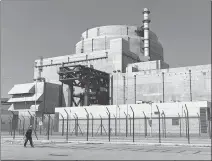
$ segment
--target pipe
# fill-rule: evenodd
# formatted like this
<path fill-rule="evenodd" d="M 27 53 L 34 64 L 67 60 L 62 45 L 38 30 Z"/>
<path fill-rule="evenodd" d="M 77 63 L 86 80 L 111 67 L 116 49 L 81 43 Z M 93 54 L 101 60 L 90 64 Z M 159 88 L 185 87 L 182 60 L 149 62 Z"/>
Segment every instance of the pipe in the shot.
<path fill-rule="evenodd" d="M 144 32 L 144 56 L 149 57 L 149 25 L 150 21 L 149 17 L 150 11 L 146 8 L 144 8 L 143 14 L 144 18 L 143 23 L 144 28 L 143 26 Z"/>

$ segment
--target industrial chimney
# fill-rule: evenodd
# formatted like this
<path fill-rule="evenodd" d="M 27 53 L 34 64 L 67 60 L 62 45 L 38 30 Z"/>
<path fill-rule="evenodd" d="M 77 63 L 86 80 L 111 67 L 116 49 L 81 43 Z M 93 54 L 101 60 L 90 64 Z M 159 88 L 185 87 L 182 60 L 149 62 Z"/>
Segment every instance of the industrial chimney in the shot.
<path fill-rule="evenodd" d="M 40 56 L 40 66 L 38 68 L 39 72 L 38 73 L 38 78 L 36 79 L 40 80 L 41 78 L 41 74 L 43 70 L 43 58 L 44 57 Z"/>
<path fill-rule="evenodd" d="M 149 25 L 150 21 L 149 17 L 150 11 L 146 8 L 145 7 L 143 12 L 144 18 L 143 23 L 144 37 L 144 56 L 149 57 Z"/>

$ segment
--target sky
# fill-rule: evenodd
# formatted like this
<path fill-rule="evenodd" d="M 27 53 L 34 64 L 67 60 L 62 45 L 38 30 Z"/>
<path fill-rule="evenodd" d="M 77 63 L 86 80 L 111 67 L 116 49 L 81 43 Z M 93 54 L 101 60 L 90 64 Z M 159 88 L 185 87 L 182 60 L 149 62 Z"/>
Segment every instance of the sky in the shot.
<path fill-rule="evenodd" d="M 19 84 L 33 82 L 33 71 L 34 61 L 42 55 L 44 58 L 74 54 L 75 50 L 75 44 L 79 41 L 82 33 L 88 28 L 106 25 L 136 25 L 141 26 L 143 18 L 143 8 L 149 8 L 151 12 L 151 20 L 150 29 L 157 34 L 159 40 L 163 46 L 165 60 L 171 67 L 192 66 L 206 64 L 211 64 L 211 6 L 209 0 L 2 0 L 1 3 L 1 97 L 10 97 L 6 94 L 15 84 Z"/>

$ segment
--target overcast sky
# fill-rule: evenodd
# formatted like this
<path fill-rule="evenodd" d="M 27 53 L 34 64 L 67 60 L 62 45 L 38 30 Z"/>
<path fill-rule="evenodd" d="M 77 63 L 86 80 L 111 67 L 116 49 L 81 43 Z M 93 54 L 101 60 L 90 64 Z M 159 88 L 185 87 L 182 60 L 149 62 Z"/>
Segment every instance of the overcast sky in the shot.
<path fill-rule="evenodd" d="M 12 88 L 14 84 L 32 82 L 33 78 L 33 70 L 34 60 L 39 58 L 39 56 L 48 57 L 52 57 L 73 54 L 75 50 L 73 46 L 80 40 L 80 36 L 87 28 L 91 28 L 96 26 L 122 24 L 133 25 L 137 25 L 141 26 L 143 18 L 142 12 L 145 7 L 149 8 L 151 12 L 151 23 L 150 27 L 152 31 L 156 33 L 164 49 L 165 61 L 170 64 L 170 67 L 191 66 L 205 64 L 210 64 L 211 56 L 211 31 L 211 6 L 209 0 L 19 0 L 2 0 L 1 9 L 1 73 L 2 97 L 8 97 L 7 93 Z"/>

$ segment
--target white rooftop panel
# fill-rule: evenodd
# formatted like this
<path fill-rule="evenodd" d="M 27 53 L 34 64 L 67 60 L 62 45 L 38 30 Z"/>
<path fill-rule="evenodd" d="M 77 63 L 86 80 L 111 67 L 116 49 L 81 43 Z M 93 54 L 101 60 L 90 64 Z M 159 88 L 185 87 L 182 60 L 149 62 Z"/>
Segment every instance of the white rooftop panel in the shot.
<path fill-rule="evenodd" d="M 32 95 L 34 96 L 28 97 L 23 97 L 11 98 L 7 101 L 12 103 L 19 102 L 25 102 L 34 101 L 38 101 L 38 100 L 42 95 L 44 93 L 40 93 L 36 94 Z"/>
<path fill-rule="evenodd" d="M 18 84 L 13 87 L 8 93 L 10 95 L 19 94 L 34 93 L 33 86 L 34 88 L 34 83 L 30 83 L 26 84 Z"/>

